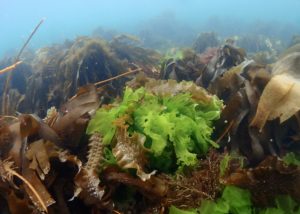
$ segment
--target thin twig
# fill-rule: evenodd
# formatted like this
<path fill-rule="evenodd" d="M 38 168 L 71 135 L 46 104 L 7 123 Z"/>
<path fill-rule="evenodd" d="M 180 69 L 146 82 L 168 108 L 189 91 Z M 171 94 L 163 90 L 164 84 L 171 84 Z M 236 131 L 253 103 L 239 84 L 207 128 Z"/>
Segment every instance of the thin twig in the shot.
<path fill-rule="evenodd" d="M 37 198 L 45 212 L 48 213 L 47 207 L 38 193 L 35 189 L 30 183 L 29 181 L 28 181 L 21 175 L 12 169 L 8 167 L 6 167 L 5 170 L 9 173 L 17 177 L 23 181 L 29 188 Z"/>
<path fill-rule="evenodd" d="M 41 19 L 40 21 L 36 26 L 26 41 L 20 50 L 15 60 L 15 61 L 19 61 L 20 58 L 24 50 L 30 41 L 41 25 L 44 21 L 44 19 Z"/>
<path fill-rule="evenodd" d="M 12 77 L 12 73 L 9 73 L 6 78 L 6 79 L 3 92 L 2 99 L 2 113 L 4 114 L 8 114 L 8 91 L 10 86 L 10 82 Z M 33 31 L 28 38 L 20 50 L 15 60 L 15 64 L 18 62 L 24 50 L 36 32 L 44 21 L 44 19 L 42 19 L 34 29 Z"/>
<path fill-rule="evenodd" d="M 211 196 L 207 193 L 203 191 L 197 190 L 197 189 L 190 186 L 188 187 L 184 185 L 178 183 L 177 185 L 182 188 L 186 190 L 183 190 L 183 193 L 184 191 L 188 193 L 189 192 L 196 193 L 196 194 L 205 196 L 210 199 L 213 200 L 213 197 Z M 186 193 L 182 194 L 184 195 Z"/>
<path fill-rule="evenodd" d="M 100 85 L 111 81 L 122 77 L 125 76 L 126 76 L 133 73 L 138 72 L 143 70 L 140 68 L 136 68 L 138 69 L 128 71 L 128 72 L 123 73 L 114 77 L 101 81 L 100 81 L 96 83 L 94 83 L 95 86 L 99 86 Z"/>
<path fill-rule="evenodd" d="M 2 74 L 10 71 L 15 69 L 18 65 L 22 63 L 22 61 L 18 61 L 12 65 L 9 66 L 1 70 L 0 69 L 0 74 Z"/>
<path fill-rule="evenodd" d="M 234 123 L 235 122 L 231 121 L 230 122 L 221 135 L 216 141 L 215 143 L 218 144 L 219 144 L 219 143 L 230 130 Z"/>

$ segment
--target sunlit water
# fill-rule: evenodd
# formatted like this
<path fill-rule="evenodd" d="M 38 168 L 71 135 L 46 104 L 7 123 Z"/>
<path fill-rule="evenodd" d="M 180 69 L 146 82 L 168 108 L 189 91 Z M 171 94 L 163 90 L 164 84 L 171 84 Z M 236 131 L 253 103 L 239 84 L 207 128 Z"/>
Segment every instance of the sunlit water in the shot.
<path fill-rule="evenodd" d="M 270 36 L 276 36 L 281 38 L 288 39 L 293 35 L 300 32 L 300 15 L 299 11 L 300 7 L 300 0 L 257 0 L 253 1 L 245 0 L 170 0 L 72 0 L 47 0 L 43 1 L 39 0 L 0 0 L 0 24 L 1 28 L 0 39 L 0 58 L 5 54 L 13 55 L 22 45 L 36 24 L 44 17 L 45 21 L 43 25 L 30 43 L 30 48 L 39 48 L 56 42 L 60 43 L 67 39 L 72 39 L 78 36 L 85 35 L 90 35 L 96 28 L 101 27 L 105 29 L 113 29 L 119 32 L 125 32 L 139 35 L 143 28 L 159 28 L 155 22 L 151 26 L 151 21 L 157 19 L 166 21 L 165 25 L 162 24 L 162 29 L 168 27 L 164 33 L 165 37 L 172 37 L 181 36 L 182 31 L 190 37 L 203 31 L 214 31 L 221 35 L 229 36 L 232 35 L 260 31 Z M 176 23 L 179 27 L 178 31 L 176 31 Z"/>

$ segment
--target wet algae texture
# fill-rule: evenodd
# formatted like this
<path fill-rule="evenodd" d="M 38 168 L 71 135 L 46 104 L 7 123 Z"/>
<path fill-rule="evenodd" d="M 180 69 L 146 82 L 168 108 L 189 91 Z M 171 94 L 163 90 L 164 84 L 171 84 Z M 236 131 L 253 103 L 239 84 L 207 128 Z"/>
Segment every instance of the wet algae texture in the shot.
<path fill-rule="evenodd" d="M 1 94 L 10 102 L 2 103 L 2 114 L 0 120 L 0 213 L 159 213 L 184 214 L 205 213 L 209 214 L 244 213 L 300 213 L 300 125 L 299 40 L 296 36 L 287 50 L 277 47 L 273 41 L 262 38 L 240 37 L 220 41 L 215 33 L 201 33 L 190 49 L 174 48 L 165 53 L 143 47 L 138 38 L 128 35 L 119 35 L 108 41 L 95 37 L 81 37 L 61 44 L 43 48 L 34 53 L 24 52 L 24 60 L 15 64 L 10 58 L 1 60 L 0 85 Z M 6 95 L 3 89 L 8 73 L 12 78 Z"/>

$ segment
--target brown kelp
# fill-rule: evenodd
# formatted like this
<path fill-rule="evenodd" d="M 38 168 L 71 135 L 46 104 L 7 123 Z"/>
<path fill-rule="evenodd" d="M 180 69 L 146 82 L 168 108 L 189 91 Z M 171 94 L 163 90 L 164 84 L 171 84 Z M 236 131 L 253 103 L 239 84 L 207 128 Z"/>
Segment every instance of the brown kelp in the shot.
<path fill-rule="evenodd" d="M 55 45 L 39 49 L 33 56 L 19 67 L 25 75 L 13 75 L 12 83 L 22 80 L 23 83 L 13 84 L 11 89 L 18 89 L 18 91 L 11 91 L 10 102 L 10 111 L 12 114 L 16 111 L 27 112 L 34 112 L 41 116 L 45 116 L 47 109 L 53 106 L 60 107 L 67 99 L 75 94 L 78 87 L 91 83 L 95 83 L 112 78 L 131 70 L 141 69 L 150 76 L 157 76 L 159 69 L 159 53 L 139 47 L 134 44 L 128 43 L 130 36 L 120 36 L 109 43 L 99 38 L 80 37 L 73 41 L 67 41 L 63 44 L 59 45 Z M 102 100 L 106 101 L 121 94 L 124 80 L 128 79 L 130 72 L 122 78 L 112 81 L 107 81 L 105 85 L 102 83 L 103 89 L 108 92 Z M 26 86 L 20 90 L 19 86 Z M 144 58 L 138 56 L 145 56 Z"/>
<path fill-rule="evenodd" d="M 259 120 L 264 119 L 257 115 L 255 118 L 256 111 L 260 114 L 263 107 L 260 98 L 263 99 L 263 93 L 266 93 L 265 88 L 267 84 L 271 79 L 270 69 L 262 66 L 251 63 L 246 66 L 235 67 L 230 70 L 221 77 L 217 78 L 215 83 L 211 84 L 210 90 L 219 96 L 224 99 L 226 106 L 222 113 L 219 123 L 227 133 L 223 141 L 225 146 L 226 145 L 233 149 L 238 149 L 249 158 L 249 161 L 260 161 L 264 159 L 266 155 L 281 155 L 283 151 L 289 147 L 292 148 L 292 144 L 284 144 L 285 141 L 288 137 L 283 130 L 287 129 L 291 130 L 294 125 L 293 118 L 287 123 L 280 125 L 276 120 L 269 122 L 262 130 L 262 126 L 257 125 Z M 282 129 L 282 134 L 272 132 L 272 130 L 277 130 Z M 231 85 L 226 84 L 227 81 L 231 81 Z M 243 143 L 240 143 L 240 139 L 243 139 Z M 266 99 L 271 100 L 270 96 Z M 229 139 L 230 143 L 226 143 Z"/>
<path fill-rule="evenodd" d="M 174 56 L 170 55 L 169 56 L 167 55 L 162 63 L 160 74 L 160 78 L 163 79 L 174 79 L 178 81 L 186 80 L 187 81 L 192 81 L 198 78 L 206 68 L 207 64 L 213 56 L 215 53 L 213 49 L 209 50 L 205 53 L 201 55 L 196 54 L 196 52 L 191 49 L 185 49 L 183 50 L 179 50 Z"/>
<path fill-rule="evenodd" d="M 61 112 L 55 113 L 49 112 L 48 116 L 44 121 L 31 115 L 21 115 L 17 118 L 13 119 L 7 118 L 6 121 L 2 121 L 1 125 L 2 129 L 1 134 L 1 145 L 5 145 L 7 149 L 2 150 L 1 157 L 4 160 L 11 158 L 10 162 L 15 164 L 20 171 L 21 179 L 29 186 L 29 190 L 26 186 L 22 187 L 18 183 L 18 188 L 15 189 L 16 193 L 24 191 L 30 199 L 27 203 L 33 203 L 37 209 L 45 210 L 56 201 L 58 204 L 65 203 L 63 198 L 54 200 L 46 188 L 57 188 L 56 185 L 60 185 L 56 179 L 60 180 L 59 173 L 62 173 L 59 168 L 53 169 L 55 161 L 67 164 L 65 170 L 69 170 L 70 176 L 74 177 L 81 166 L 81 161 L 75 156 L 68 153 L 64 148 L 69 147 L 66 137 L 75 136 L 80 140 L 82 132 L 77 128 L 78 124 L 84 127 L 85 118 L 99 107 L 99 102 L 98 96 L 94 87 L 88 86 L 79 90 L 76 96 L 66 103 L 66 112 Z M 3 162 L 3 171 L 2 175 L 4 176 L 8 173 L 20 177 L 19 174 L 9 171 L 8 165 Z M 32 186 L 27 184 L 34 184 L 34 191 L 32 191 Z M 64 179 L 60 181 L 66 182 Z"/>
<path fill-rule="evenodd" d="M 163 57 L 157 51 L 142 48 L 137 38 L 127 35 L 120 35 L 107 42 L 98 38 L 80 37 L 75 40 L 41 49 L 15 69 L 25 69 L 19 77 L 13 75 L 10 90 L 10 111 L 22 110 L 29 112 L 0 116 L 0 212 L 13 214 L 46 212 L 51 213 L 202 213 L 297 213 L 299 209 L 300 162 L 299 131 L 299 53 L 293 53 L 281 58 L 274 65 L 262 64 L 252 59 L 230 39 L 217 47 L 207 48 L 199 53 L 191 49 L 174 49 Z M 4 64 L 10 65 L 11 61 Z"/>

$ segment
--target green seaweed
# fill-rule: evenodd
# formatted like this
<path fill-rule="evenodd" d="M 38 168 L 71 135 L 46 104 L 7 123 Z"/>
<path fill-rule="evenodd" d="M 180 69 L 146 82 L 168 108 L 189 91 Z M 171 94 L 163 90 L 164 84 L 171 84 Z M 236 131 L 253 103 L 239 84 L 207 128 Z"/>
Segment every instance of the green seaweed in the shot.
<path fill-rule="evenodd" d="M 213 130 L 212 122 L 219 118 L 221 105 L 221 101 L 216 101 L 217 97 L 212 97 L 212 99 L 207 101 L 194 99 L 190 93 L 186 92 L 179 93 L 173 96 L 166 94 L 157 95 L 149 91 L 142 87 L 136 90 L 126 87 L 123 99 L 120 103 L 113 104 L 111 108 L 100 108 L 90 122 L 87 129 L 87 134 L 92 134 L 98 131 L 103 137 L 103 144 L 110 145 L 116 133 L 117 127 L 116 121 L 126 117 L 125 121 L 128 133 L 132 135 L 135 131 L 146 136 L 146 141 L 144 146 L 149 149 L 150 162 L 155 163 L 155 168 L 164 171 L 168 171 L 176 165 L 180 168 L 188 166 L 189 167 L 195 166 L 198 161 L 197 155 L 205 155 L 210 146 L 218 147 L 210 138 Z"/>
<path fill-rule="evenodd" d="M 191 211 L 186 210 L 182 210 L 175 207 L 176 206 L 171 206 L 169 210 L 169 214 L 193 214 L 198 213 L 194 210 L 189 210 Z"/>
<path fill-rule="evenodd" d="M 222 197 L 215 201 L 206 200 L 202 201 L 200 208 L 187 211 L 179 209 L 173 206 L 171 206 L 169 210 L 169 214 L 199 214 L 197 213 L 206 214 L 272 214 L 300 214 L 300 204 L 294 201 L 290 196 L 286 195 L 278 195 L 275 200 L 275 206 L 266 208 L 257 208 L 252 204 L 250 191 L 233 186 L 226 186 L 223 191 Z"/>
<path fill-rule="evenodd" d="M 228 154 L 227 153 L 221 161 L 220 164 L 220 176 L 224 176 L 227 169 L 229 165 L 231 158 L 232 157 Z"/>
<path fill-rule="evenodd" d="M 300 166 L 300 154 L 295 154 L 297 153 L 289 152 L 291 153 L 287 153 L 283 158 L 283 161 L 288 165 L 293 165 Z"/>

